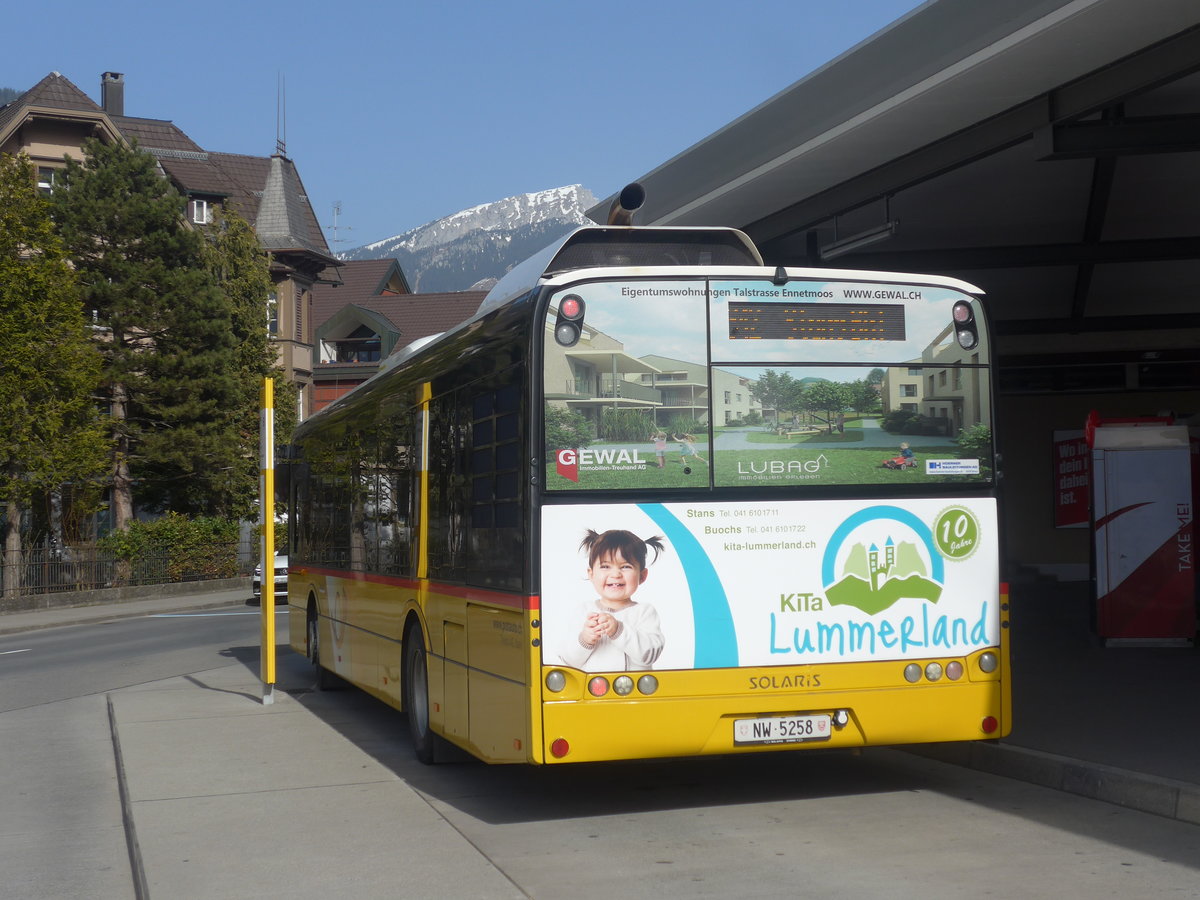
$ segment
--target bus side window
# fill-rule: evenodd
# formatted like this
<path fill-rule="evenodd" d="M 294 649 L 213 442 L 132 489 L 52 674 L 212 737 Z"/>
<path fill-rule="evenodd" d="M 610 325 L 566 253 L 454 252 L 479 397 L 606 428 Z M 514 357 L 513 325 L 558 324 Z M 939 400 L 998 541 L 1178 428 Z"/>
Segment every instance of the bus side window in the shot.
<path fill-rule="evenodd" d="M 428 568 L 430 578 L 457 581 L 464 579 L 466 567 L 466 551 L 464 537 L 466 508 L 469 501 L 468 464 L 465 459 L 470 410 L 461 408 L 466 397 L 465 388 L 432 397 L 429 407 L 429 452 Z"/>
<path fill-rule="evenodd" d="M 522 496 L 525 480 L 521 478 L 520 421 L 523 367 L 517 366 L 473 387 L 471 434 L 471 469 L 469 582 L 483 586 L 520 590 L 523 582 Z"/>
<path fill-rule="evenodd" d="M 414 520 L 415 485 L 418 475 L 415 439 L 416 409 L 405 405 L 381 413 L 378 506 L 378 570 L 386 574 L 411 577 L 415 575 Z"/>

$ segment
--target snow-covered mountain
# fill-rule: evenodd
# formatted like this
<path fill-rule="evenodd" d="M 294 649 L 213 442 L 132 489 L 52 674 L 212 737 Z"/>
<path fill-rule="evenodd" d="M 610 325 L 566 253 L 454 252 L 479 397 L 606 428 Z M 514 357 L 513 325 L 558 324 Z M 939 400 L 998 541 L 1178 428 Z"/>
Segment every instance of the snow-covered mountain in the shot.
<path fill-rule="evenodd" d="M 464 210 L 395 236 L 340 253 L 338 257 L 345 260 L 397 258 L 413 292 L 427 293 L 488 287 L 512 267 L 580 224 L 589 223 L 584 211 L 597 202 L 591 192 L 578 184 L 535 193 L 516 196 Z"/>

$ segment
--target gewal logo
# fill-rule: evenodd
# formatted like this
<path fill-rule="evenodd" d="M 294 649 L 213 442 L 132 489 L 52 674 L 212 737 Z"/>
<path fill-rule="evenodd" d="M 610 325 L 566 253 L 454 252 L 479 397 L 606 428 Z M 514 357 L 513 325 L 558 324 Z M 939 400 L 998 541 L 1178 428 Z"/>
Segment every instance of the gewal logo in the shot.
<path fill-rule="evenodd" d="M 578 484 L 580 468 L 586 471 L 599 471 L 641 469 L 646 468 L 646 461 L 637 449 L 606 448 L 597 450 L 568 448 L 556 451 L 555 457 L 557 474 Z"/>

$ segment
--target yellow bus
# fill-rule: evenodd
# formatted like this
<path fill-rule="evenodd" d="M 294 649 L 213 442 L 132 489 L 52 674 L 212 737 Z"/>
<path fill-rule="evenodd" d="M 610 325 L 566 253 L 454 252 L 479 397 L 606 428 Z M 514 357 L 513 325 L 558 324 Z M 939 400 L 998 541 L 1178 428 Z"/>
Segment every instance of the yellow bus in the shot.
<path fill-rule="evenodd" d="M 979 289 L 946 277 L 766 266 L 747 235 L 731 229 L 670 229 L 615 225 L 582 227 L 506 275 L 462 326 L 391 356 L 373 378 L 298 426 L 290 452 L 289 643 L 315 665 L 319 681 L 334 674 L 405 712 L 418 759 L 432 763 L 448 743 L 491 763 L 544 764 L 998 738 L 1011 729 L 1007 599 L 1000 583 L 989 331 Z"/>

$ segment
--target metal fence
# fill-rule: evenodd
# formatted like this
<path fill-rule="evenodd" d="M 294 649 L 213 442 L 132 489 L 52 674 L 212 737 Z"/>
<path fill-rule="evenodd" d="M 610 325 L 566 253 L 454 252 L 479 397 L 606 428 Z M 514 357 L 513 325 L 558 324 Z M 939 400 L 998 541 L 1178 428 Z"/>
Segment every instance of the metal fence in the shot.
<path fill-rule="evenodd" d="M 217 544 L 183 554 L 142 554 L 128 560 L 120 560 L 110 551 L 94 546 L 59 548 L 32 548 L 23 550 L 18 564 L 20 575 L 16 593 L 26 595 L 89 590 L 114 587 L 161 584 L 234 577 L 245 574 L 245 564 L 239 564 L 237 544 Z M 0 584 L 8 583 L 8 567 L 0 555 Z"/>

